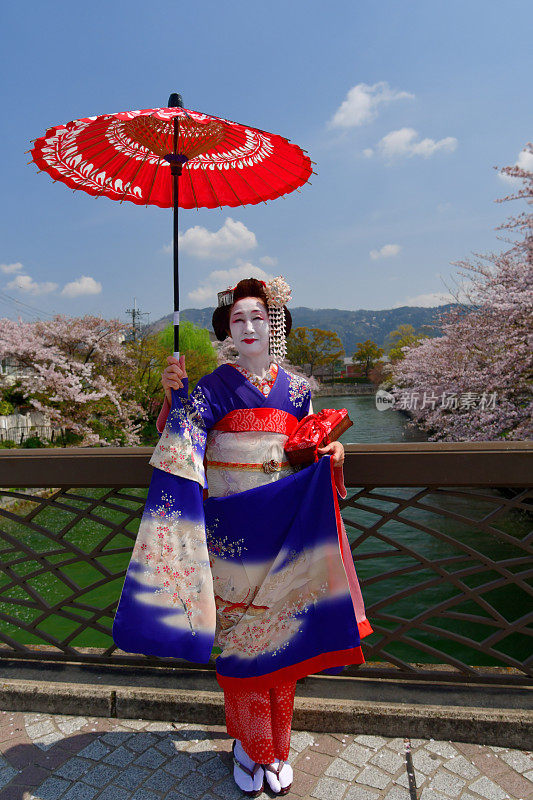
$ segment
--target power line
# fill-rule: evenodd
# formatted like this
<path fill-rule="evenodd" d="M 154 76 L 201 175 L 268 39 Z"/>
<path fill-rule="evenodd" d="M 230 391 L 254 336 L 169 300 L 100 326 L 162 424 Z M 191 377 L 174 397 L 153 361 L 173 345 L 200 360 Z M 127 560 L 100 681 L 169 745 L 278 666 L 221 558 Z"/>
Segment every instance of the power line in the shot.
<path fill-rule="evenodd" d="M 19 300 L 13 297 L 2 291 L 0 291 L 0 298 L 6 298 L 20 306 L 29 309 L 30 311 L 40 313 L 52 318 L 55 314 L 36 307 Z"/>

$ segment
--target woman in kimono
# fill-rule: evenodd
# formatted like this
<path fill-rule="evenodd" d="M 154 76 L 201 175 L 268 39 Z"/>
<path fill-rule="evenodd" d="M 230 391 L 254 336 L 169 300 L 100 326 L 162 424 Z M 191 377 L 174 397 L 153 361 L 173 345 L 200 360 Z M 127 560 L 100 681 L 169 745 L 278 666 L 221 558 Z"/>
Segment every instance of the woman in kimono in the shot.
<path fill-rule="evenodd" d="M 292 783 L 292 767 L 287 763 L 296 680 L 315 672 L 363 662 L 359 639 L 370 632 L 336 496 L 346 494 L 342 478 L 343 446 L 336 441 L 321 449 L 319 462 L 295 473 L 286 459 L 283 446 L 299 421 L 312 412 L 309 383 L 279 367 L 291 321 L 285 304 L 290 296 L 286 283 L 280 277 L 267 284 L 254 279 L 242 280 L 231 290 L 220 293 L 212 324 L 219 341 L 230 335 L 239 354 L 236 364 L 224 364 L 200 380 L 189 398 L 184 360 L 171 358 L 163 376 L 166 399 L 157 423 L 161 436 L 150 463 L 156 467 L 113 627 L 114 640 L 122 650 L 208 662 L 214 642 L 219 653 L 216 659 L 217 680 L 223 689 L 228 734 L 234 738 L 234 779 L 245 795 L 256 796 L 262 791 L 264 776 L 273 792 L 286 795 Z"/>

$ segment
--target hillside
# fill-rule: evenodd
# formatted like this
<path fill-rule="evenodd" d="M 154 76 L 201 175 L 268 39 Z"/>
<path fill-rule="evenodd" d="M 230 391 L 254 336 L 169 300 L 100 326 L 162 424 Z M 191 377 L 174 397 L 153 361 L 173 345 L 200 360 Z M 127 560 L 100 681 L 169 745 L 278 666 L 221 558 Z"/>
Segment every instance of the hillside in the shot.
<path fill-rule="evenodd" d="M 388 334 L 402 324 L 411 324 L 417 332 L 423 332 L 431 336 L 440 335 L 439 320 L 442 314 L 450 309 L 451 305 L 430 308 L 406 306 L 392 309 L 376 310 L 362 310 L 351 311 L 335 309 L 313 309 L 305 307 L 290 308 L 294 327 L 305 326 L 333 330 L 338 334 L 348 355 L 353 353 L 358 342 L 371 339 L 381 346 L 385 346 Z M 213 306 L 202 309 L 186 309 L 181 312 L 181 317 L 211 331 L 211 321 Z M 170 314 L 153 323 L 150 328 L 155 331 L 163 328 L 173 319 Z"/>

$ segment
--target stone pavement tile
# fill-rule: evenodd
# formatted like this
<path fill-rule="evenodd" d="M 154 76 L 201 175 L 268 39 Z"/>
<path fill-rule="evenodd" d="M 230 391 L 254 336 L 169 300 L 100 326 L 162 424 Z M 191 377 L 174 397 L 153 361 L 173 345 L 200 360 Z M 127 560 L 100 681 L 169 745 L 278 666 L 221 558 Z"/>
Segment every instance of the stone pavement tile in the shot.
<path fill-rule="evenodd" d="M 59 731 L 55 731 L 51 733 L 39 738 L 33 739 L 33 744 L 38 747 L 44 751 L 48 751 L 52 747 L 58 743 L 65 739 L 65 735 Z"/>
<path fill-rule="evenodd" d="M 508 770 L 508 765 L 499 758 L 499 754 L 494 753 L 488 748 L 480 748 L 478 752 L 474 754 L 470 760 L 474 763 L 474 765 L 482 774 L 487 776 L 496 780 L 498 775 Z"/>
<path fill-rule="evenodd" d="M 316 738 L 311 734 L 306 732 L 300 731 L 294 731 L 291 736 L 291 748 L 298 752 L 298 753 L 302 751 L 307 747 L 314 744 Z"/>
<path fill-rule="evenodd" d="M 170 760 L 164 765 L 163 769 L 179 778 L 183 777 L 196 768 L 196 765 L 190 757 L 182 753 L 175 753 Z"/>
<path fill-rule="evenodd" d="M 130 800 L 131 796 L 130 791 L 113 785 L 108 787 L 98 796 L 98 800 Z"/>
<path fill-rule="evenodd" d="M 331 758 L 327 755 L 309 750 L 299 755 L 294 762 L 294 767 L 295 767 L 304 772 L 317 776 L 322 775 L 331 762 Z"/>
<path fill-rule="evenodd" d="M 478 776 L 481 772 L 471 762 L 461 755 L 458 755 L 444 761 L 443 766 L 450 771 L 465 779 L 470 780 Z"/>
<path fill-rule="evenodd" d="M 229 768 L 219 756 L 215 756 L 210 760 L 197 766 L 197 770 L 215 782 L 227 776 Z"/>
<path fill-rule="evenodd" d="M 126 769 L 122 770 L 115 779 L 114 783 L 131 790 L 133 790 L 139 786 L 150 774 L 149 770 L 133 765 L 129 765 Z"/>
<path fill-rule="evenodd" d="M 430 756 L 423 748 L 422 750 L 418 750 L 412 753 L 412 761 L 416 772 L 420 771 L 425 775 L 432 775 L 442 763 L 441 759 Z"/>
<path fill-rule="evenodd" d="M 73 757 L 65 762 L 55 770 L 55 774 L 70 780 L 76 780 L 86 773 L 90 769 L 94 767 L 94 761 L 77 757 Z"/>
<path fill-rule="evenodd" d="M 347 784 L 334 778 L 325 777 L 321 777 L 311 794 L 311 796 L 320 800 L 340 800 L 344 796 Z"/>
<path fill-rule="evenodd" d="M 30 739 L 34 740 L 56 731 L 56 728 L 51 718 L 45 718 L 32 724 L 26 726 L 26 731 Z"/>
<path fill-rule="evenodd" d="M 195 800 L 200 800 L 204 794 L 212 788 L 212 781 L 205 776 L 197 772 L 193 772 L 179 782 L 176 788 L 187 797 L 193 798 Z"/>
<path fill-rule="evenodd" d="M 355 741 L 363 745 L 372 749 L 377 749 L 385 745 L 387 741 L 385 738 L 378 736 L 363 735 L 359 735 L 355 737 Z"/>
<path fill-rule="evenodd" d="M 212 790 L 215 795 L 223 800 L 243 800 L 243 795 L 236 785 L 232 776 L 229 776 L 215 785 Z M 182 790 L 182 784 L 177 788 L 181 792 Z"/>
<path fill-rule="evenodd" d="M 351 786 L 345 796 L 344 800 L 375 800 L 381 796 L 374 791 L 362 787 L 356 786 Z"/>
<path fill-rule="evenodd" d="M 484 750 L 489 751 L 489 749 L 476 744 L 457 742 L 454 743 L 454 747 L 465 755 L 465 757 L 472 761 L 476 755 L 481 754 Z"/>
<path fill-rule="evenodd" d="M 156 769 L 167 760 L 167 757 L 163 755 L 155 747 L 151 747 L 135 759 L 135 764 L 141 767 L 147 767 L 150 769 Z M 131 755 L 127 750 L 124 751 Z M 124 750 L 124 747 L 119 749 Z M 109 763 L 116 763 L 113 761 Z M 118 750 L 114 752 L 118 752 Z"/>
<path fill-rule="evenodd" d="M 122 731 L 114 729 L 107 732 L 103 735 L 99 736 L 99 740 L 106 744 L 110 745 L 112 747 L 118 746 L 119 744 L 124 745 L 137 735 L 139 735 L 130 730 L 126 731 Z"/>
<path fill-rule="evenodd" d="M 65 794 L 61 796 L 61 800 L 93 800 L 97 795 L 99 790 L 86 784 L 81 783 L 77 783 L 72 785 L 70 789 Z"/>
<path fill-rule="evenodd" d="M 30 764 L 19 772 L 8 767 L 11 773 L 9 780 L 13 782 L 14 785 L 18 785 L 28 787 L 36 786 L 43 781 L 50 775 L 49 771 L 37 765 Z M 0 789 L 9 781 L 2 782 L 0 779 Z"/>
<path fill-rule="evenodd" d="M 398 753 L 405 754 L 405 739 L 398 737 L 391 739 L 386 742 L 386 747 L 391 749 Z"/>
<path fill-rule="evenodd" d="M 523 776 L 513 771 L 509 771 L 498 775 L 497 782 L 505 791 L 513 797 L 520 798 L 527 798 L 532 793 L 533 785 Z"/>
<path fill-rule="evenodd" d="M 140 788 L 131 796 L 131 800 L 160 800 L 160 795 L 154 793 L 154 792 Z"/>
<path fill-rule="evenodd" d="M 69 787 L 71 783 L 63 779 L 50 776 L 34 790 L 31 791 L 39 797 L 39 800 L 58 800 Z"/>
<path fill-rule="evenodd" d="M 149 724 L 147 720 L 120 719 L 120 725 L 136 730 L 141 730 L 145 728 Z"/>
<path fill-rule="evenodd" d="M 457 748 L 448 742 L 438 741 L 432 741 L 430 740 L 424 747 L 425 750 L 429 751 L 434 754 L 439 755 L 445 758 L 452 758 L 458 754 Z"/>
<path fill-rule="evenodd" d="M 317 777 L 300 771 L 298 769 L 294 769 L 293 783 L 292 785 L 290 794 L 293 794 L 299 797 L 308 797 L 314 789 L 318 781 Z"/>
<path fill-rule="evenodd" d="M 144 732 L 137 733 L 128 738 L 127 742 L 124 743 L 126 747 L 138 753 L 142 753 L 151 746 L 160 744 L 161 740 L 155 733 L 148 732 Z"/>
<path fill-rule="evenodd" d="M 119 770 L 113 767 L 103 763 L 99 763 L 87 772 L 82 778 L 83 782 L 100 789 L 113 780 L 118 775 Z"/>
<path fill-rule="evenodd" d="M 145 788 L 163 793 L 167 792 L 176 785 L 176 783 L 179 779 L 172 775 L 161 770 L 157 770 L 147 779 L 143 785 L 143 788 Z"/>
<path fill-rule="evenodd" d="M 391 774 L 396 774 L 401 769 L 405 767 L 405 759 L 398 754 L 386 748 L 382 748 L 370 759 L 370 763 L 374 764 L 387 772 Z"/>
<path fill-rule="evenodd" d="M 340 758 L 335 758 L 329 765 L 325 771 L 325 775 L 329 777 L 334 777 L 349 782 L 353 781 L 359 772 L 358 768 L 346 761 Z"/>
<path fill-rule="evenodd" d="M 87 719 L 83 717 L 73 717 L 64 717 L 61 721 L 57 721 L 57 725 L 60 730 L 66 735 L 71 735 L 85 727 L 88 723 Z"/>
<path fill-rule="evenodd" d="M 400 775 L 394 778 L 393 782 L 405 788 L 409 788 L 409 781 L 408 776 L 406 771 L 403 771 Z M 421 788 L 428 779 L 422 773 L 418 772 L 415 776 L 416 785 L 418 790 Z"/>
<path fill-rule="evenodd" d="M 108 754 L 110 751 L 109 747 L 104 744 L 101 740 L 94 740 L 78 753 L 79 756 L 83 758 L 87 758 L 98 761 Z"/>
<path fill-rule="evenodd" d="M 338 740 L 331 736 L 326 734 L 314 734 L 314 743 L 312 747 L 313 752 L 318 752 L 335 757 L 344 748 L 340 748 Z"/>
<path fill-rule="evenodd" d="M 378 768 L 374 766 L 366 766 L 356 779 L 356 782 L 371 787 L 379 789 L 383 789 L 391 782 L 391 777 L 383 772 Z"/>
<path fill-rule="evenodd" d="M 460 797 L 462 789 L 463 789 L 466 783 L 464 780 L 440 767 L 431 779 L 429 786 L 431 790 L 445 794 L 453 798 Z"/>
<path fill-rule="evenodd" d="M 124 746 L 120 746 L 107 754 L 102 760 L 106 763 L 118 767 L 125 767 L 132 762 L 136 755 L 124 747 Z M 152 764 L 147 764 L 141 763 L 139 759 L 136 759 L 136 763 L 142 766 L 152 766 Z M 162 762 L 164 760 L 162 756 L 160 756 Z M 154 765 L 158 767 L 158 764 Z"/>
<path fill-rule="evenodd" d="M 446 796 L 435 791 L 427 787 L 423 789 L 423 790 L 420 796 L 420 800 L 449 800 Z"/>
<path fill-rule="evenodd" d="M 529 753 L 516 750 L 508 750 L 510 751 L 500 753 L 499 757 L 514 770 L 520 773 L 524 773 L 533 769 L 533 759 Z"/>
<path fill-rule="evenodd" d="M 384 800 L 410 800 L 410 795 L 408 790 L 402 787 L 398 786 L 394 786 L 384 795 Z"/>
<path fill-rule="evenodd" d="M 339 754 L 341 758 L 357 766 L 364 766 L 370 759 L 374 755 L 373 751 L 354 742 Z"/>
<path fill-rule="evenodd" d="M 498 785 L 483 775 L 482 777 L 475 781 L 469 785 L 469 791 L 475 793 L 488 800 L 504 800 L 507 796 L 507 792 L 505 791 Z"/>
<path fill-rule="evenodd" d="M 533 783 L 533 770 L 526 773 L 524 773 L 524 777 L 526 778 Z"/>

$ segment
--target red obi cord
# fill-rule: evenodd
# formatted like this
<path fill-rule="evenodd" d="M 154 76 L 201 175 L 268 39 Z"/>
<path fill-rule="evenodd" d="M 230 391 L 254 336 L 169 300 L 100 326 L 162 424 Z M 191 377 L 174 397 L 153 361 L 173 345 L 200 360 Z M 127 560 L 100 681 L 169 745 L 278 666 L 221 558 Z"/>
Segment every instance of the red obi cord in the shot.
<path fill-rule="evenodd" d="M 289 436 L 299 423 L 294 415 L 278 409 L 266 408 L 253 408 L 251 409 L 237 409 L 228 413 L 212 427 L 216 430 L 227 432 L 244 432 L 248 431 L 259 432 L 271 432 L 283 434 Z"/>

